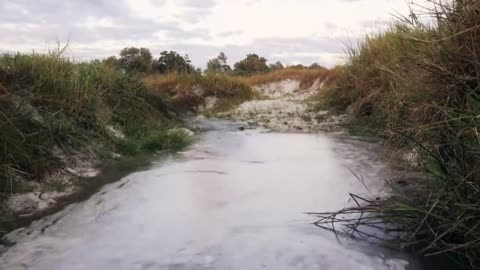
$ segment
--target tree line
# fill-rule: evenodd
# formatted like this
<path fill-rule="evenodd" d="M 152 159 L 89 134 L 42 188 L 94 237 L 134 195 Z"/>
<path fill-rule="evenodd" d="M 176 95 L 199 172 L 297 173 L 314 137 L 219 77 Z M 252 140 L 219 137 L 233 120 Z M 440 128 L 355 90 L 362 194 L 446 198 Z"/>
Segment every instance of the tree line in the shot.
<path fill-rule="evenodd" d="M 254 53 L 248 54 L 245 58 L 234 64 L 232 68 L 227 62 L 228 57 L 222 52 L 216 57 L 208 61 L 206 70 L 202 70 L 193 66 L 189 58 L 188 54 L 182 55 L 175 51 L 163 51 L 158 58 L 154 58 L 148 48 L 127 47 L 120 51 L 119 56 L 111 56 L 101 61 L 106 64 L 113 65 L 122 69 L 126 72 L 145 73 L 154 73 L 165 74 L 174 72 L 181 73 L 222 73 L 236 75 L 249 75 L 280 70 L 285 68 L 304 69 L 315 69 L 324 67 L 316 63 L 309 66 L 299 65 L 289 66 L 285 66 L 279 61 L 271 64 L 267 64 L 268 60 Z"/>

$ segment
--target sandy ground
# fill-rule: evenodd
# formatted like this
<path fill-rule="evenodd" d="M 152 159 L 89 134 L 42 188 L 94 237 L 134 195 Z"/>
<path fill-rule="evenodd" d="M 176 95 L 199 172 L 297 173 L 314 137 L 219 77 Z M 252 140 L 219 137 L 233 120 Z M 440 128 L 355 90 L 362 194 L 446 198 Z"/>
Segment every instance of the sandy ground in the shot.
<path fill-rule="evenodd" d="M 85 179 L 91 178 L 97 176 L 101 171 L 96 167 L 100 162 L 98 158 L 90 151 L 86 151 L 78 154 L 72 157 L 67 157 L 61 150 L 54 151 L 59 159 L 63 160 L 64 164 L 69 164 L 63 169 L 59 169 L 49 174 L 42 180 L 43 185 L 38 182 L 29 182 L 32 190 L 31 192 L 15 194 L 7 199 L 7 204 L 10 210 L 17 215 L 25 217 L 33 215 L 55 205 L 59 199 L 72 194 L 76 191 L 76 187 L 74 183 L 80 178 Z M 47 187 L 46 183 L 50 183 L 50 188 Z"/>
<path fill-rule="evenodd" d="M 318 111 L 313 108 L 314 104 L 308 100 L 322 88 L 324 83 L 318 79 L 311 87 L 303 90 L 299 81 L 293 80 L 284 80 L 254 87 L 255 90 L 267 99 L 249 101 L 244 103 L 230 111 L 218 114 L 219 117 L 236 120 L 246 121 L 251 126 L 260 126 L 274 131 L 281 132 L 313 133 L 321 131 L 332 132 L 342 132 L 345 125 L 351 121 L 351 117 L 347 115 L 333 115 L 326 111 Z"/>

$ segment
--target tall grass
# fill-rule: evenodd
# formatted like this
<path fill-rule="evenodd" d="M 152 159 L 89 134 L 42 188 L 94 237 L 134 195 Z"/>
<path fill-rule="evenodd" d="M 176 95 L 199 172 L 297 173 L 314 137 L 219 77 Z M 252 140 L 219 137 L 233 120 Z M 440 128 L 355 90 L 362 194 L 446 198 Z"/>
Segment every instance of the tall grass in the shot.
<path fill-rule="evenodd" d="M 480 137 L 478 131 L 480 124 L 480 2 L 471 0 L 439 1 L 430 2 L 431 7 L 412 13 L 411 17 L 400 20 L 385 32 L 367 37 L 356 47 L 350 49 L 350 56 L 343 75 L 324 97 L 329 105 L 349 112 L 369 122 L 380 130 L 380 134 L 397 147 L 417 150 L 424 167 L 429 176 L 429 180 L 422 182 L 414 196 L 395 196 L 381 203 L 377 202 L 348 211 L 366 212 L 378 218 L 362 219 L 362 224 L 372 225 L 380 220 L 390 224 L 396 224 L 399 238 L 404 246 L 411 247 L 426 255 L 439 254 L 453 255 L 464 266 L 475 269 L 480 267 Z"/>
<path fill-rule="evenodd" d="M 196 110 L 199 106 L 204 104 L 207 97 L 214 97 L 218 99 L 217 104 L 219 108 L 228 103 L 231 106 L 253 98 L 254 94 L 250 86 L 236 79 L 224 74 L 218 73 L 209 73 L 204 76 L 197 74 L 182 74 L 173 73 L 165 75 L 158 75 L 158 74 L 147 76 L 144 80 L 151 94 L 157 96 L 168 99 L 177 108 L 185 110 Z"/>
<path fill-rule="evenodd" d="M 140 79 L 125 73 L 113 67 L 96 63 L 74 63 L 58 55 L 20 54 L 10 55 L 0 55 L 0 194 L 10 194 L 24 190 L 25 179 L 39 182 L 54 171 L 60 170 L 65 164 L 65 159 L 89 145 L 96 140 L 100 142 L 121 142 L 118 138 L 112 136 L 107 127 L 113 126 L 125 132 L 127 139 L 148 137 L 152 134 L 164 130 L 173 124 L 175 120 L 168 114 L 169 110 L 167 104 L 159 97 L 150 96 L 144 84 Z"/>

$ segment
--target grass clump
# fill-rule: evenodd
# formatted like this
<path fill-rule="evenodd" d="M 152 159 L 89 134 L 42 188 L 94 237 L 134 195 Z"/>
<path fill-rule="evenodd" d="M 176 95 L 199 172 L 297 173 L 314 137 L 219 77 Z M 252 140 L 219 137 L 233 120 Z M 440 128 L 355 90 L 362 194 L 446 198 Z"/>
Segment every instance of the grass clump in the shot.
<path fill-rule="evenodd" d="M 167 150 L 178 150 L 184 148 L 192 141 L 189 135 L 182 131 L 173 129 L 173 130 L 157 132 L 146 135 L 141 135 L 129 138 L 127 140 L 121 141 L 118 145 L 121 152 L 125 154 L 132 155 L 147 151 L 148 152 L 153 152 Z"/>
<path fill-rule="evenodd" d="M 395 230 L 402 245 L 413 248 L 424 255 L 446 254 L 455 258 L 461 267 L 476 269 L 480 267 L 480 147 L 478 130 L 480 123 L 480 1 L 455 0 L 450 2 L 431 1 L 428 8 L 412 12 L 412 16 L 399 21 L 385 32 L 368 36 L 356 47 L 350 49 L 349 61 L 337 83 L 323 96 L 329 105 L 348 112 L 369 122 L 380 130 L 380 134 L 395 146 L 414 150 L 418 153 L 429 178 L 420 184 L 414 196 L 399 194 L 382 202 L 367 202 L 368 206 L 346 210 L 342 212 L 368 213 L 369 217 L 354 222 L 353 228 L 362 225 L 378 226 L 380 220 L 385 223 L 395 224 Z"/>
<path fill-rule="evenodd" d="M 171 73 L 166 75 L 162 75 L 156 74 L 147 76 L 144 80 L 151 94 L 157 96 L 167 99 L 177 108 L 184 111 L 195 111 L 200 106 L 204 105 L 207 98 L 214 97 L 218 99 L 217 108 L 229 109 L 227 107 L 236 105 L 244 101 L 254 98 L 254 93 L 250 86 L 236 79 L 221 73 L 209 73 L 202 75 L 196 73 L 188 74 L 183 74 Z"/>

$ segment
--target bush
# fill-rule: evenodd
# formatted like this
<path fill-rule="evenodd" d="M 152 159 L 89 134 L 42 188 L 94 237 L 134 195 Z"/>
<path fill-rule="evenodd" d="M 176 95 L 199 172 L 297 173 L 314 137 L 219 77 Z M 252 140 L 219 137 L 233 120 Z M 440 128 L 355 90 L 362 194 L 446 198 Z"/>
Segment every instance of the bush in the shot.
<path fill-rule="evenodd" d="M 177 150 L 183 148 L 189 144 L 191 140 L 188 135 L 180 131 L 176 132 L 170 131 L 162 131 L 144 135 L 139 135 L 131 137 L 126 140 L 120 141 L 118 145 L 121 152 L 128 155 L 135 155 L 144 151 L 151 152 L 166 150 Z"/>
<path fill-rule="evenodd" d="M 245 59 L 242 60 L 234 64 L 234 73 L 238 75 L 248 75 L 260 73 L 264 73 L 269 71 L 269 66 L 265 63 L 267 63 L 267 59 L 263 57 L 261 57 L 256 54 L 248 54 Z"/>
<path fill-rule="evenodd" d="M 146 48 L 127 47 L 123 49 L 120 53 L 120 57 L 116 62 L 115 57 L 112 57 L 105 59 L 105 63 L 110 64 L 117 64 L 127 72 L 139 72 L 143 73 L 150 72 L 152 68 L 153 59 L 150 50 Z"/>

